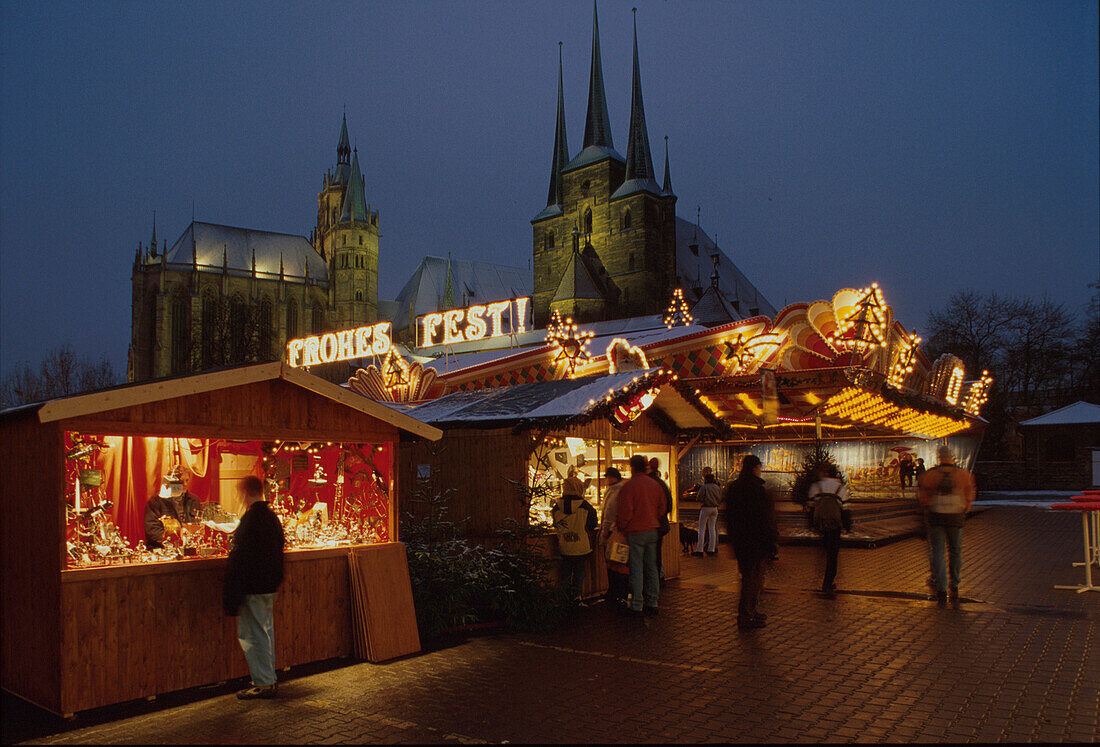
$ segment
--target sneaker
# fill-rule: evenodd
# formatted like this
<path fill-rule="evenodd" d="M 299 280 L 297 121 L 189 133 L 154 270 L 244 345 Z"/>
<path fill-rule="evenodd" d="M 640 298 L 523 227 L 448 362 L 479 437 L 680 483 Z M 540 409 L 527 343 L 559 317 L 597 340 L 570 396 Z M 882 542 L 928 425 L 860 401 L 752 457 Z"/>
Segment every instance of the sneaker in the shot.
<path fill-rule="evenodd" d="M 939 591 L 936 595 L 937 600 L 937 604 L 940 608 L 944 608 L 947 604 L 948 598 L 947 592 L 943 591 Z"/>
<path fill-rule="evenodd" d="M 703 557 L 704 553 L 700 551 L 695 551 L 691 553 L 693 557 Z"/>
<path fill-rule="evenodd" d="M 266 699 L 274 699 L 277 695 L 277 684 L 273 684 L 269 686 L 255 686 L 239 691 L 236 696 L 238 700 Z"/>
<path fill-rule="evenodd" d="M 960 604 L 961 604 L 957 587 L 949 590 L 948 599 L 949 603 L 955 608 L 959 608 Z"/>
<path fill-rule="evenodd" d="M 655 606 L 645 606 L 644 609 L 644 615 L 651 617 L 658 615 L 659 608 Z"/>
<path fill-rule="evenodd" d="M 762 621 L 766 621 L 768 616 L 764 613 L 760 612 L 758 612 L 754 614 L 755 619 Z"/>
<path fill-rule="evenodd" d="M 737 623 L 738 627 L 742 629 L 758 629 L 766 626 L 766 621 L 758 615 L 747 620 L 739 617 Z"/>
<path fill-rule="evenodd" d="M 717 556 L 719 552 L 715 551 L 710 551 L 706 553 L 709 556 Z"/>

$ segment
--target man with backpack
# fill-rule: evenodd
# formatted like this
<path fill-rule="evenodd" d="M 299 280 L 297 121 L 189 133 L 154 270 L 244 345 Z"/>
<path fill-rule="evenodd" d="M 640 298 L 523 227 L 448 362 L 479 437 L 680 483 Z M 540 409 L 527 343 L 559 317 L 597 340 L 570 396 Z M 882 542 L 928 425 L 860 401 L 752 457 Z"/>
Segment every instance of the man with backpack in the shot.
<path fill-rule="evenodd" d="M 949 600 L 957 606 L 962 561 L 961 544 L 963 522 L 975 496 L 975 482 L 970 472 L 955 465 L 953 456 L 949 447 L 942 445 L 937 450 L 938 466 L 923 472 L 918 481 L 918 500 L 926 512 L 931 564 L 935 579 L 938 604 L 943 608 Z M 949 554 L 950 586 L 944 564 L 945 544 Z"/>
<path fill-rule="evenodd" d="M 847 487 L 840 481 L 836 465 L 826 464 L 819 469 L 819 480 L 810 487 L 808 495 L 813 510 L 812 519 L 814 528 L 822 534 L 826 560 L 826 568 L 821 591 L 830 598 L 834 597 L 836 589 L 835 580 L 837 574 L 841 532 L 851 527 L 850 513 L 847 507 L 849 495 Z"/>

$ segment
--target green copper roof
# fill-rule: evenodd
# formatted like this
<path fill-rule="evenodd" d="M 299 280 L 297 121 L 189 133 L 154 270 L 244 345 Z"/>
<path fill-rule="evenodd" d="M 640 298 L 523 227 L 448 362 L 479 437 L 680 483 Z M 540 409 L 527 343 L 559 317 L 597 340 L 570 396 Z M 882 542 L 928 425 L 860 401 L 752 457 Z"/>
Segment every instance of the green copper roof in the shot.
<path fill-rule="evenodd" d="M 360 169 L 356 150 L 353 157 L 348 184 L 341 212 L 340 222 L 367 222 L 367 211 L 364 192 L 364 181 Z"/>

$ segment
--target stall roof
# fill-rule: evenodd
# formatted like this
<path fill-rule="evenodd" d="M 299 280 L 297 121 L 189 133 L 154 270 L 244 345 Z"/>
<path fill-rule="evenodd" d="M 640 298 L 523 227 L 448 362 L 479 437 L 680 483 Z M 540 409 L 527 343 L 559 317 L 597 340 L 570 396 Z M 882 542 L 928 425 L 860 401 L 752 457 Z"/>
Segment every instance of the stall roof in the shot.
<path fill-rule="evenodd" d="M 47 401 L 41 405 L 38 414 L 41 423 L 91 415 L 111 410 L 265 381 L 281 379 L 380 420 L 400 429 L 429 440 L 438 440 L 443 435 L 440 430 L 414 417 L 385 406 L 283 362 L 272 362 L 116 387 L 95 392 Z"/>
<path fill-rule="evenodd" d="M 1043 426 L 1081 424 L 1095 424 L 1100 423 L 1100 405 L 1092 404 L 1082 400 L 1072 404 L 1034 418 L 1021 422 L 1020 426 Z"/>
<path fill-rule="evenodd" d="M 709 429 L 721 426 L 716 421 L 705 416 L 703 406 L 672 384 L 667 372 L 652 369 L 614 374 L 456 392 L 403 410 L 426 422 L 438 425 L 477 426 L 549 422 L 582 422 L 596 415 L 610 393 L 613 402 L 645 388 L 647 379 L 659 386 L 660 390 L 651 407 L 656 408 L 677 428 L 686 430 Z"/>

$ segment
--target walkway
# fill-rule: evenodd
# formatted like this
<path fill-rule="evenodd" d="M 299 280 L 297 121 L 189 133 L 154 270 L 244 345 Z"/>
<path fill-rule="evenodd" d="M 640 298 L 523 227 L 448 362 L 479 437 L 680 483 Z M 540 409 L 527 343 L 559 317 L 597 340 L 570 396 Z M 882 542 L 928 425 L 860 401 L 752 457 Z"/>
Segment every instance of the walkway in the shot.
<path fill-rule="evenodd" d="M 927 562 L 922 541 L 909 539 L 872 550 L 842 549 L 838 599 L 817 596 L 818 548 L 785 546 L 769 572 L 764 600 L 768 628 L 740 633 L 733 622 L 738 578 L 730 558 L 685 558 L 683 578 L 667 584 L 658 617 L 643 621 L 619 618 L 600 605 L 581 611 L 569 625 L 550 634 L 510 634 L 487 637 L 385 665 L 358 664 L 297 670 L 281 685 L 279 700 L 241 703 L 231 695 L 234 684 L 81 715 L 73 725 L 45 716 L 4 696 L 4 743 L 30 737 L 39 743 L 230 742 L 649 742 L 876 741 L 1097 741 L 1100 729 L 1100 595 L 1052 590 L 1054 583 L 1077 582 L 1084 572 L 1068 565 L 1081 551 L 1078 518 L 1032 508 L 993 508 L 971 519 L 966 526 L 962 609 L 940 609 L 926 599 Z"/>

